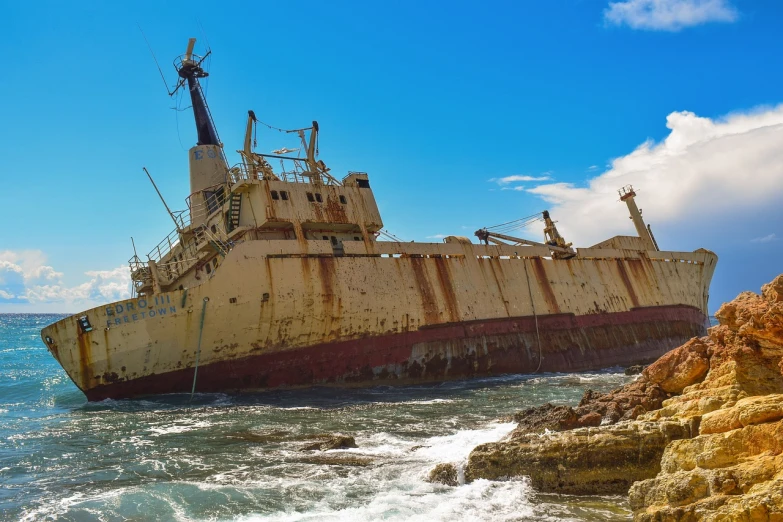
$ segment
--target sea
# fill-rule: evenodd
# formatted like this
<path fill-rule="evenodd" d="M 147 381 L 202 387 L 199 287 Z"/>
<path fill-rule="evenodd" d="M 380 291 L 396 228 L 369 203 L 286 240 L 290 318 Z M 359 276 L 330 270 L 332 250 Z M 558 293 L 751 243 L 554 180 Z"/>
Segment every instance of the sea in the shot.
<path fill-rule="evenodd" d="M 625 496 L 568 496 L 536 492 L 526 478 L 465 483 L 461 472 L 471 450 L 479 444 L 502 439 L 515 427 L 507 418 L 517 411 L 548 402 L 576 405 L 586 389 L 609 391 L 632 380 L 618 368 L 592 373 L 512 375 L 406 387 L 381 386 L 357 389 L 317 388 L 231 396 L 222 394 L 169 395 L 143 399 L 89 403 L 41 343 L 40 329 L 64 316 L 58 315 L 0 314 L 0 520 L 17 521 L 341 521 L 479 521 L 597 521 L 630 520 L 630 511 Z M 318 434 L 342 434 L 354 437 L 357 448 L 322 451 L 305 450 L 306 437 Z M 454 463 L 460 470 L 458 487 L 434 484 L 425 479 L 438 463 Z"/>

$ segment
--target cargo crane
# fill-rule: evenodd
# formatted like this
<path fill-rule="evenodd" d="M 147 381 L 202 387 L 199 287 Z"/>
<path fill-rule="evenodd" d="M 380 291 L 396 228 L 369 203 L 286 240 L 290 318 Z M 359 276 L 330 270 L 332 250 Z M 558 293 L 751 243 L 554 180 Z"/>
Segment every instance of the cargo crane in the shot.
<path fill-rule="evenodd" d="M 552 257 L 558 259 L 567 259 L 576 256 L 576 252 L 571 247 L 573 243 L 567 243 L 557 230 L 555 223 L 551 218 L 548 211 L 546 210 L 538 214 L 508 223 L 491 227 L 486 227 L 476 231 L 475 235 L 486 244 L 492 243 L 499 245 L 519 245 L 540 246 L 549 248 L 552 253 Z M 519 229 L 542 219 L 545 224 L 544 232 L 546 237 L 546 244 L 512 236 L 495 231 L 489 229 L 504 227 L 514 229 Z"/>

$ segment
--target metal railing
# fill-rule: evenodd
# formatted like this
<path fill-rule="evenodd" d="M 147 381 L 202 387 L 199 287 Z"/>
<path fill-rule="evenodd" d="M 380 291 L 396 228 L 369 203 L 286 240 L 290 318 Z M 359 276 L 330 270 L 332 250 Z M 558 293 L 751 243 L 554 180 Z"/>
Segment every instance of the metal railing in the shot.
<path fill-rule="evenodd" d="M 281 181 L 299 183 L 312 183 L 312 178 L 320 176 L 323 184 L 339 184 L 339 181 L 332 177 L 326 170 L 315 174 L 311 174 L 305 158 L 298 158 L 258 154 L 266 159 L 277 159 L 280 163 L 280 171 L 273 174 Z M 247 180 L 258 179 L 258 175 L 261 174 L 261 167 L 252 168 L 248 166 L 246 162 L 241 162 L 236 164 L 229 169 L 229 178 L 232 183 L 236 183 Z"/>
<path fill-rule="evenodd" d="M 197 203 L 193 203 L 192 199 L 192 195 L 185 199 L 189 209 L 189 224 L 197 220 L 197 218 L 205 218 L 204 221 L 214 213 L 221 209 L 227 199 L 231 188 L 226 184 L 219 184 L 200 191 L 203 198 L 202 202 Z"/>

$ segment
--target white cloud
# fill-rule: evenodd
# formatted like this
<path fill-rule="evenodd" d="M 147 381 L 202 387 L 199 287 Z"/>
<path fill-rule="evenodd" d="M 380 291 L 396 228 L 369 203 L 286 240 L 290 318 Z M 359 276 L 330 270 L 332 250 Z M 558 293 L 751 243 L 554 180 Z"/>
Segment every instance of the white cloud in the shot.
<path fill-rule="evenodd" d="M 448 236 L 444 234 L 434 234 L 436 235 L 426 236 L 427 239 L 442 239 Z"/>
<path fill-rule="evenodd" d="M 112 270 L 96 271 L 89 271 L 85 273 L 89 280 L 76 286 L 69 286 L 63 283 L 63 273 L 46 264 L 46 255 L 40 250 L 12 251 L 0 251 L 0 305 L 17 304 L 24 304 L 38 310 L 51 309 L 51 304 L 60 303 L 60 309 L 87 308 L 103 303 L 128 298 L 130 294 L 130 270 L 126 267 L 119 267 Z"/>
<path fill-rule="evenodd" d="M 617 25 L 627 25 L 633 29 L 676 31 L 689 27 L 712 22 L 734 22 L 738 17 L 738 13 L 728 0 L 627 0 L 616 2 L 610 2 L 608 8 L 604 12 L 604 19 L 606 23 Z"/>
<path fill-rule="evenodd" d="M 751 239 L 751 242 L 758 243 L 766 243 L 779 240 L 779 238 L 777 238 L 775 233 L 771 233 L 771 234 L 764 236 Z"/>
<path fill-rule="evenodd" d="M 524 191 L 526 187 L 522 186 L 514 186 L 512 187 L 502 187 L 501 190 L 507 190 L 520 191 Z"/>
<path fill-rule="evenodd" d="M 668 227 L 681 237 L 721 226 L 731 226 L 744 223 L 752 216 L 772 215 L 778 208 L 780 195 L 783 190 L 783 109 L 781 105 L 773 108 L 764 108 L 716 119 L 700 117 L 690 112 L 673 112 L 667 118 L 668 136 L 660 143 L 646 141 L 629 154 L 613 160 L 609 170 L 588 180 L 586 187 L 562 182 L 542 185 L 527 190 L 554 205 L 552 215 L 561 221 L 559 227 L 569 240 L 582 245 L 593 244 L 616 234 L 634 234 L 625 206 L 618 203 L 617 189 L 631 183 L 638 192 L 637 204 L 644 209 L 644 218 L 655 227 Z"/>
<path fill-rule="evenodd" d="M 495 182 L 501 185 L 504 185 L 515 182 L 536 181 L 544 181 L 551 180 L 549 173 L 545 173 L 540 176 L 518 175 L 513 175 L 500 178 L 492 178 L 488 181 Z"/>

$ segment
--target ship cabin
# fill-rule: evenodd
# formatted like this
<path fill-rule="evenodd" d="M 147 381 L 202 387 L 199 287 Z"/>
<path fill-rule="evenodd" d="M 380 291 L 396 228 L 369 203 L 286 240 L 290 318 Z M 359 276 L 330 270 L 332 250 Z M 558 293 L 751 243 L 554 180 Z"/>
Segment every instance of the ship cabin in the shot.
<path fill-rule="evenodd" d="M 191 187 L 196 188 L 186 200 L 187 210 L 171 213 L 177 227 L 149 253 L 147 262 L 134 255 L 130 262 L 136 293 L 145 295 L 194 286 L 211 276 L 234 245 L 242 241 L 264 241 L 270 254 L 343 255 L 345 242 L 374 242 L 383 225 L 367 174 L 362 172 L 350 172 L 341 180 L 334 179 L 322 161 L 272 154 L 258 154 L 245 150 L 239 151 L 243 162 L 226 169 L 221 148 L 215 145 L 198 145 L 190 150 Z M 309 142 L 313 143 L 317 136 L 317 122 L 312 128 L 298 130 L 310 132 Z M 281 162 L 281 172 L 274 173 L 269 160 Z"/>

